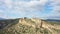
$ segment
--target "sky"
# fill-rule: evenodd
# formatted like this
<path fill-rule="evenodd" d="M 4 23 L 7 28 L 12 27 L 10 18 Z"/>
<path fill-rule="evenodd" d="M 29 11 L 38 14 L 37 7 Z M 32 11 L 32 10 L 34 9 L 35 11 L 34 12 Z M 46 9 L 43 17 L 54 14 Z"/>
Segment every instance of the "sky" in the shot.
<path fill-rule="evenodd" d="M 25 17 L 32 18 L 34 17 L 46 19 L 48 18 L 49 19 L 60 19 L 60 0 L 0 0 L 0 18 L 8 18 L 6 19 L 13 18 L 21 18 Z"/>

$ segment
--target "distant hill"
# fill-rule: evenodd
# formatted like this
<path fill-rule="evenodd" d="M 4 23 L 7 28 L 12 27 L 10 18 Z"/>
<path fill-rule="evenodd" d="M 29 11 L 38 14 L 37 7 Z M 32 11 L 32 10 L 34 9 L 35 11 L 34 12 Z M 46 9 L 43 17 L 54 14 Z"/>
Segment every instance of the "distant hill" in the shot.
<path fill-rule="evenodd" d="M 56 19 L 47 19 L 44 21 L 55 22 L 60 22 L 60 20 Z"/>
<path fill-rule="evenodd" d="M 0 18 L 0 20 L 4 20 L 6 18 Z"/>

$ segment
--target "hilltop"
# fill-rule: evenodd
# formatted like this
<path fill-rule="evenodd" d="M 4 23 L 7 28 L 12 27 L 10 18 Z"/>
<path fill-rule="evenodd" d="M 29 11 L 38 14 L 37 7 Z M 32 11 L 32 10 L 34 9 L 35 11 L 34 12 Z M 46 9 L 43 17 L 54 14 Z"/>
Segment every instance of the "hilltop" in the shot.
<path fill-rule="evenodd" d="M 10 19 L 4 20 L 0 20 L 0 34 L 60 34 L 60 22 L 58 23 L 52 22 L 52 23 L 47 21 L 41 20 L 43 19 L 31 18 L 20 18 L 16 19 Z M 42 27 L 41 25 L 42 22 Z M 4 25 L 1 25 L 2 24 Z M 1 28 L 1 26 L 2 26 L 2 27 Z M 40 28 L 40 26 L 41 26 L 41 27 Z"/>

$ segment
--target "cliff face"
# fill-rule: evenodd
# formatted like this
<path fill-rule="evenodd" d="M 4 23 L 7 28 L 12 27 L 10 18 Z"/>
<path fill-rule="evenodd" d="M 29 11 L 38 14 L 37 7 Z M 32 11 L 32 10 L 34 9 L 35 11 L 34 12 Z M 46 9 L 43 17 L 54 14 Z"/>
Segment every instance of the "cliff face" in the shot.
<path fill-rule="evenodd" d="M 40 19 L 30 18 L 32 19 L 25 18 L 22 18 L 18 19 L 12 19 L 0 21 L 0 23 L 5 22 L 2 24 L 6 24 L 3 26 L 0 24 L 1 25 L 0 28 L 1 26 L 4 27 L 0 29 L 0 34 L 60 34 L 60 25 L 58 24 L 45 21 L 43 21 Z M 40 27 L 41 25 L 42 22 L 42 27 Z"/>

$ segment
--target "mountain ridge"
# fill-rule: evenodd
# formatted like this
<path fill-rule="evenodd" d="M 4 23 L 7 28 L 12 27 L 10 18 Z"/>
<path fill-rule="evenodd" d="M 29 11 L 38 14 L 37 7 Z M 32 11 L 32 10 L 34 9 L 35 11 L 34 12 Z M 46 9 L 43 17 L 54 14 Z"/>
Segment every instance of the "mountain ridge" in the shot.
<path fill-rule="evenodd" d="M 0 20 L 4 20 L 6 18 L 0 18 Z"/>
<path fill-rule="evenodd" d="M 46 21 L 44 21 L 40 19 L 30 18 L 32 19 L 24 18 L 18 18 L 20 19 L 15 19 L 11 20 L 13 19 L 8 20 L 4 21 L 6 20 L 3 21 L 9 24 L 7 25 L 2 29 L 0 30 L 0 34 L 6 34 L 4 33 L 9 34 L 59 34 L 60 32 L 60 25 L 59 25 L 55 23 L 53 23 L 53 24 Z M 42 27 L 40 27 L 41 25 L 41 21 L 42 23 Z"/>
<path fill-rule="evenodd" d="M 45 21 L 56 22 L 60 22 L 60 20 L 56 19 L 46 19 Z"/>

